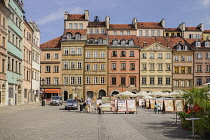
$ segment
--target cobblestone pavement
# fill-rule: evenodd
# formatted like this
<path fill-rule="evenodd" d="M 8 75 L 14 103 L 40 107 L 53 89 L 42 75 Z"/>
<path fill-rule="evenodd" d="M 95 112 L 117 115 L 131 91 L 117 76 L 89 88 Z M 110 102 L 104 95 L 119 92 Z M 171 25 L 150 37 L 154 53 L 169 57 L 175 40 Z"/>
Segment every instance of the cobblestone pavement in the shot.
<path fill-rule="evenodd" d="M 137 114 L 126 114 L 122 113 L 114 114 L 110 112 L 105 112 L 105 114 L 86 113 L 82 113 L 77 110 L 73 110 L 69 111 L 64 109 L 64 105 L 60 106 L 51 106 L 47 105 L 44 107 L 39 104 L 32 104 L 28 105 L 22 105 L 14 106 L 0 107 L 0 140 L 54 140 L 52 139 L 61 140 L 123 140 L 121 139 L 130 140 L 171 140 L 169 139 L 186 140 L 193 139 L 191 131 L 181 129 L 180 124 L 174 124 L 176 115 L 171 113 L 163 114 L 156 114 L 151 110 L 139 108 Z M 197 137 L 196 140 L 200 139 L 202 138 Z M 178 123 L 180 122 L 178 119 Z"/>

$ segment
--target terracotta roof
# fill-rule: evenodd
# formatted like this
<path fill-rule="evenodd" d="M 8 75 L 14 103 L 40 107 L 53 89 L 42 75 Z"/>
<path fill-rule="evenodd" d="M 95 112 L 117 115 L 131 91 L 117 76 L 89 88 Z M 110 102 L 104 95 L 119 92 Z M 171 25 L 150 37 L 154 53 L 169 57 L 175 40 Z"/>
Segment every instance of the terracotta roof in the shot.
<path fill-rule="evenodd" d="M 67 19 L 70 20 L 85 20 L 85 15 L 83 14 L 69 14 Z"/>
<path fill-rule="evenodd" d="M 140 46 L 140 47 L 144 47 L 145 45 L 145 47 L 150 45 L 156 42 L 161 43 L 161 45 L 168 47 L 169 45 L 166 39 L 164 38 L 166 37 L 138 37 L 139 42 Z"/>
<path fill-rule="evenodd" d="M 204 30 L 204 33 L 210 33 L 210 30 Z"/>
<path fill-rule="evenodd" d="M 64 35 L 69 32 L 73 35 L 77 34 L 75 33 L 80 33 L 82 35 L 86 35 L 87 31 L 86 29 L 76 30 L 71 29 L 68 29 L 64 30 Z"/>
<path fill-rule="evenodd" d="M 105 39 L 107 39 L 107 36 L 104 34 L 88 34 L 88 39 L 92 38 L 96 39 L 100 38 Z"/>
<path fill-rule="evenodd" d="M 111 29 L 134 29 L 133 25 L 131 24 L 110 24 L 109 27 Z"/>
<path fill-rule="evenodd" d="M 88 21 L 88 26 L 106 26 L 106 23 L 103 21 L 96 22 L 94 21 L 90 21 L 89 23 Z"/>
<path fill-rule="evenodd" d="M 165 28 L 165 31 L 172 32 L 180 32 L 182 31 L 178 28 Z"/>
<path fill-rule="evenodd" d="M 200 29 L 196 27 L 185 27 L 185 31 L 200 31 Z"/>
<path fill-rule="evenodd" d="M 149 28 L 158 29 L 162 29 L 163 28 L 160 22 L 137 22 L 137 28 Z"/>
<path fill-rule="evenodd" d="M 173 48 L 179 43 L 183 45 L 187 43 L 186 42 L 182 37 L 166 37 L 166 39 L 172 48 Z"/>
<path fill-rule="evenodd" d="M 120 36 L 114 35 L 109 35 L 108 38 L 109 45 L 112 45 L 112 41 L 115 39 L 120 40 L 125 39 L 126 41 L 131 39 L 135 40 L 134 41 L 135 46 L 139 46 L 139 43 L 137 37 L 135 35 L 131 35 L 127 36 L 129 35 L 125 36 L 121 35 Z"/>
<path fill-rule="evenodd" d="M 61 44 L 60 41 L 62 37 L 61 35 L 60 37 L 58 37 L 49 41 L 42 44 L 40 46 L 41 49 L 48 48 L 61 48 Z"/>
<path fill-rule="evenodd" d="M 205 43 L 204 44 L 205 40 L 197 39 L 185 39 L 187 43 L 188 42 L 192 47 L 196 47 L 196 43 L 194 42 L 199 41 L 201 42 L 201 47 L 199 48 L 206 48 L 204 47 Z"/>

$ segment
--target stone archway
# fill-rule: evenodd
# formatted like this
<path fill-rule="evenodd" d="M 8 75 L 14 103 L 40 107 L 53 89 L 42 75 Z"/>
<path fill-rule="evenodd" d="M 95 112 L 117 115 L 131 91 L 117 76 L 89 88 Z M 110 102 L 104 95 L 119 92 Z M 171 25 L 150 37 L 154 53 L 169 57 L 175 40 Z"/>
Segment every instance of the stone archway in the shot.
<path fill-rule="evenodd" d="M 64 91 L 64 100 L 65 102 L 68 98 L 68 91 Z"/>
<path fill-rule="evenodd" d="M 116 95 L 120 93 L 117 91 L 113 91 L 111 95 L 113 95 L 111 96 Z"/>
<path fill-rule="evenodd" d="M 88 98 L 93 98 L 93 91 L 87 91 L 87 98 L 90 97 Z"/>
<path fill-rule="evenodd" d="M 99 93 L 99 97 L 98 98 L 100 99 L 104 96 L 106 96 L 106 92 L 104 90 L 100 90 Z"/>

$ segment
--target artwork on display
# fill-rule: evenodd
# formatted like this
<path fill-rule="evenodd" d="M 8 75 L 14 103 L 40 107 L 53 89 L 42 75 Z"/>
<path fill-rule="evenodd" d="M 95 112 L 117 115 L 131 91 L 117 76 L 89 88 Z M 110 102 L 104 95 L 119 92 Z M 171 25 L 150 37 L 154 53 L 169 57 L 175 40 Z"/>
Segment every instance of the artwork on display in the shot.
<path fill-rule="evenodd" d="M 102 100 L 100 99 L 96 101 L 96 102 L 98 106 L 101 102 L 102 104 Z"/>
<path fill-rule="evenodd" d="M 133 99 L 128 99 L 127 102 L 127 111 L 130 112 L 136 112 L 136 101 Z"/>
<path fill-rule="evenodd" d="M 155 99 L 150 99 L 150 108 L 153 109 L 154 109 L 155 101 Z"/>
<path fill-rule="evenodd" d="M 102 97 L 102 103 L 111 103 L 111 97 L 107 97 L 109 96 L 105 97 Z"/>
<path fill-rule="evenodd" d="M 151 107 L 149 106 L 150 104 L 149 103 L 149 99 L 146 99 L 146 108 L 147 108 Z"/>
<path fill-rule="evenodd" d="M 139 99 L 139 106 L 144 106 L 145 104 L 145 100 L 143 99 Z"/>
<path fill-rule="evenodd" d="M 164 99 L 165 112 L 174 112 L 174 110 L 173 99 Z"/>
<path fill-rule="evenodd" d="M 160 110 L 163 110 L 163 99 L 159 98 L 160 99 L 156 99 L 156 106 L 157 104 L 160 108 Z"/>
<path fill-rule="evenodd" d="M 111 111 L 111 103 L 103 103 L 101 107 L 101 111 Z"/>
<path fill-rule="evenodd" d="M 178 112 L 182 112 L 184 108 L 183 100 L 181 99 L 175 99 L 174 101 L 175 111 Z"/>
<path fill-rule="evenodd" d="M 118 108 L 118 112 L 126 112 L 127 110 L 126 100 L 118 100 L 117 106 Z"/>

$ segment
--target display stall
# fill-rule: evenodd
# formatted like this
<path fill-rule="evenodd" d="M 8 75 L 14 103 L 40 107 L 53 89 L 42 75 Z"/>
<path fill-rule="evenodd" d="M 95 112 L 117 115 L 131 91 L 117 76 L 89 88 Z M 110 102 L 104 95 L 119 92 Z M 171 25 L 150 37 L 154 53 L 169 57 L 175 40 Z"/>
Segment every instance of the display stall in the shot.
<path fill-rule="evenodd" d="M 155 101 L 155 99 L 151 99 L 149 100 L 150 104 L 150 109 L 154 109 Z"/>
<path fill-rule="evenodd" d="M 165 112 L 174 112 L 174 108 L 173 99 L 164 99 L 164 106 Z"/>
<path fill-rule="evenodd" d="M 125 112 L 126 114 L 127 110 L 127 103 L 125 99 L 119 99 L 121 100 L 117 100 L 117 112 Z"/>
<path fill-rule="evenodd" d="M 150 104 L 149 99 L 146 99 L 145 103 L 146 101 L 146 108 L 150 109 L 148 108 L 150 108 Z"/>
<path fill-rule="evenodd" d="M 136 103 L 135 99 L 127 99 L 127 112 L 136 112 L 137 115 L 137 110 Z"/>
<path fill-rule="evenodd" d="M 101 109 L 102 113 L 109 111 L 113 111 L 111 109 L 111 97 L 109 96 L 104 96 L 106 97 L 102 97 L 102 102 Z"/>
<path fill-rule="evenodd" d="M 174 106 L 175 112 L 183 112 L 184 110 L 184 103 L 183 99 L 174 99 Z"/>
<path fill-rule="evenodd" d="M 139 101 L 139 106 L 144 107 L 145 105 L 145 99 L 140 98 Z"/>

